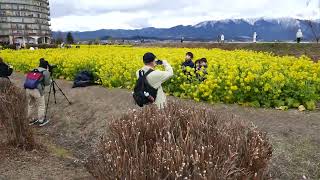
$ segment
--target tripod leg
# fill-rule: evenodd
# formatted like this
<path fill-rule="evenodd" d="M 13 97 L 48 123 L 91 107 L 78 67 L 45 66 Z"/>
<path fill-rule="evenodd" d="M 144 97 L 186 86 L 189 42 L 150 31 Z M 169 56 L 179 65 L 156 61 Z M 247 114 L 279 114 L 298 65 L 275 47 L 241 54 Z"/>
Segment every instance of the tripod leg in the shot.
<path fill-rule="evenodd" d="M 45 119 L 47 119 L 47 115 L 49 107 L 50 98 L 53 86 L 52 85 L 51 83 L 50 88 L 48 98 L 46 106 L 45 117 Z"/>
<path fill-rule="evenodd" d="M 55 104 L 57 104 L 56 97 L 56 92 L 55 83 L 53 80 L 52 87 L 53 91 L 54 99 Z"/>
<path fill-rule="evenodd" d="M 55 81 L 53 82 L 58 89 L 62 94 L 70 105 L 73 104 L 71 102 L 62 90 Z"/>

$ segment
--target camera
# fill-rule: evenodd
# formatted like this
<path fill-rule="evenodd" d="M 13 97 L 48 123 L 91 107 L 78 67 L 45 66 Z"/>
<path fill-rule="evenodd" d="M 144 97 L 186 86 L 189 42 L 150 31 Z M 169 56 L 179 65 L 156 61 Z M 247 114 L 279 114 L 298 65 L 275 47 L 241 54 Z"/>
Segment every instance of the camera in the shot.
<path fill-rule="evenodd" d="M 161 60 L 157 60 L 156 63 L 158 65 L 163 65 L 163 61 Z"/>
<path fill-rule="evenodd" d="M 53 70 L 58 66 L 54 64 L 50 65 L 49 63 L 49 72 L 52 73 L 53 71 Z"/>

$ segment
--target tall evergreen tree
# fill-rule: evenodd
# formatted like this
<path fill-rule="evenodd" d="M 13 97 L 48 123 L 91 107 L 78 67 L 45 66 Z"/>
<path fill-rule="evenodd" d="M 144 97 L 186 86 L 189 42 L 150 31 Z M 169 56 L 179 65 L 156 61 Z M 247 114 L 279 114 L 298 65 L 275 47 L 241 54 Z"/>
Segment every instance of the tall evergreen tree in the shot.
<path fill-rule="evenodd" d="M 66 39 L 67 43 L 70 44 L 74 44 L 74 40 L 73 36 L 71 32 L 68 32 Z"/>

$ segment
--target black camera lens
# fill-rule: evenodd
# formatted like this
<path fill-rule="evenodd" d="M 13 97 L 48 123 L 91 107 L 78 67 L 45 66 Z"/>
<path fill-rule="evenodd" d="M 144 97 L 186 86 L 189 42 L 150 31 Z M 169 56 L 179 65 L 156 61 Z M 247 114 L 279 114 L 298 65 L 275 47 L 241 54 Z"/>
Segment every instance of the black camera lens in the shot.
<path fill-rule="evenodd" d="M 50 65 L 49 63 L 49 72 L 52 73 L 53 73 L 53 70 L 58 66 L 56 65 Z"/>
<path fill-rule="evenodd" d="M 156 63 L 158 65 L 162 65 L 163 63 L 163 61 L 161 60 L 157 60 Z"/>

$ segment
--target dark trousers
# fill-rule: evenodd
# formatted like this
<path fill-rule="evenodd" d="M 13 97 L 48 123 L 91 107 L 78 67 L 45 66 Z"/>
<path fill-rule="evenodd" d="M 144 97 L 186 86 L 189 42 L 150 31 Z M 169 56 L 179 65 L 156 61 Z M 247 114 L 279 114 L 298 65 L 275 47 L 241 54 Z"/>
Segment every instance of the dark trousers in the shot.
<path fill-rule="evenodd" d="M 301 38 L 297 38 L 297 43 L 300 43 L 301 42 Z"/>

